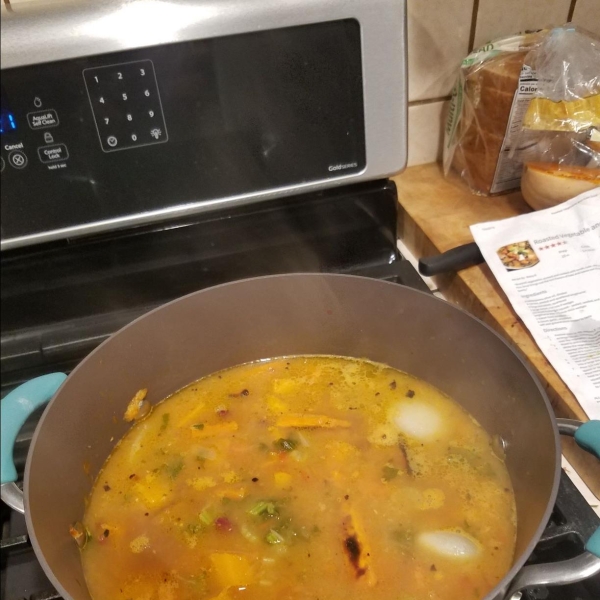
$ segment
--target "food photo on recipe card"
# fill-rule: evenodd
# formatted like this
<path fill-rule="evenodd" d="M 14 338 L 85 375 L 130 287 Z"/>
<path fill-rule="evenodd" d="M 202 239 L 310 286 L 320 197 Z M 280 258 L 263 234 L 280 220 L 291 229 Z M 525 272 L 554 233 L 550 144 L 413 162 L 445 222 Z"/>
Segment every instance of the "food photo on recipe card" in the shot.
<path fill-rule="evenodd" d="M 503 220 L 472 225 L 471 232 L 484 258 L 517 313 L 546 357 L 573 393 L 590 419 L 600 419 L 600 188 L 585 193 L 555 207 Z"/>

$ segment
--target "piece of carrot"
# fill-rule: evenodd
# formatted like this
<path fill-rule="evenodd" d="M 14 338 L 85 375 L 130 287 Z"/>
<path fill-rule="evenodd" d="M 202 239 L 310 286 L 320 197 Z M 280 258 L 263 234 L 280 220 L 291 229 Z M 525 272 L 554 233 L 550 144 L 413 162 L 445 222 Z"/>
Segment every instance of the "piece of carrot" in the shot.
<path fill-rule="evenodd" d="M 226 433 L 234 432 L 238 430 L 238 422 L 230 421 L 223 422 L 210 425 L 202 425 L 202 427 L 195 426 L 189 427 L 193 437 L 197 439 L 202 439 L 215 436 Z"/>
<path fill-rule="evenodd" d="M 281 427 L 304 428 L 325 428 L 329 429 L 334 428 L 347 428 L 352 425 L 349 421 L 337 419 L 323 415 L 301 414 L 290 414 L 280 417 L 276 422 L 276 426 Z"/>
<path fill-rule="evenodd" d="M 347 553 L 351 564 L 354 569 L 357 579 L 364 579 L 368 586 L 373 588 L 377 583 L 377 578 L 372 569 L 371 563 L 372 553 L 362 522 L 354 509 L 347 507 L 347 513 L 343 521 L 343 526 L 345 535 L 344 544 Z"/>

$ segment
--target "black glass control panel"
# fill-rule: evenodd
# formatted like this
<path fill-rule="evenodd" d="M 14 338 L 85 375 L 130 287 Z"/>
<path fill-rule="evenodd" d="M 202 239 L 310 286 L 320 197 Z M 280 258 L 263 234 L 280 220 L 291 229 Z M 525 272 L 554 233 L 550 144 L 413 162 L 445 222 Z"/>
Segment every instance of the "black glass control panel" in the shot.
<path fill-rule="evenodd" d="M 132 216 L 174 207 L 250 194 L 358 173 L 366 166 L 360 28 L 356 20 L 338 21 L 166 45 L 12 69 L 2 70 L 1 178 L 1 232 L 3 241 L 72 227 L 75 236 L 88 225 L 113 221 L 125 222 Z"/>

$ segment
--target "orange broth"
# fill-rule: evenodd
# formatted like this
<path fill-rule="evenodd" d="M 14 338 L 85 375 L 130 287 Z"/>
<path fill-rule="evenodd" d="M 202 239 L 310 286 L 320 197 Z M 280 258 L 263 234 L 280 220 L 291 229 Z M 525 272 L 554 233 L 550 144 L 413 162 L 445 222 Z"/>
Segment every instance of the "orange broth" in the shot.
<path fill-rule="evenodd" d="M 508 471 L 483 428 L 459 405 L 426 382 L 384 365 L 364 360 L 327 356 L 298 356 L 242 365 L 205 377 L 169 397 L 131 428 L 109 457 L 95 483 L 82 523 L 90 534 L 81 554 L 87 584 L 94 600 L 479 600 L 501 579 L 511 565 L 515 543 L 516 522 L 514 498 Z"/>

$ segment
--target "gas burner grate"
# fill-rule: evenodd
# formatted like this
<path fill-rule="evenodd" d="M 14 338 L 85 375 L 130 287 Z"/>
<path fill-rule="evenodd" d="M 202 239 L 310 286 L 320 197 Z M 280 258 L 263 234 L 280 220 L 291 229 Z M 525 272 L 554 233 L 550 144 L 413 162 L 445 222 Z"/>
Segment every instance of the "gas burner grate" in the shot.
<path fill-rule="evenodd" d="M 43 592 L 36 594 L 30 595 L 30 600 L 62 600 L 62 597 L 55 591 L 46 591 L 48 592 Z"/>
<path fill-rule="evenodd" d="M 30 546 L 29 539 L 27 535 L 21 535 L 19 536 L 9 537 L 0 541 L 0 550 L 4 551 L 9 549 L 16 550 L 25 548 Z"/>

